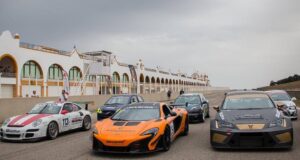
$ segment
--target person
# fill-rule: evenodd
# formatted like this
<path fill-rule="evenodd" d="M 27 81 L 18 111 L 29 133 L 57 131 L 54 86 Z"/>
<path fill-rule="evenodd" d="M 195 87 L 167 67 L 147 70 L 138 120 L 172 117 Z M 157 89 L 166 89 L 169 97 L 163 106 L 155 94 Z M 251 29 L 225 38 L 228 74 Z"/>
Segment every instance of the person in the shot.
<path fill-rule="evenodd" d="M 62 93 L 59 100 L 60 102 L 64 102 L 68 100 L 68 93 L 64 90 L 62 90 Z"/>
<path fill-rule="evenodd" d="M 172 92 L 170 88 L 167 93 L 168 99 L 172 98 L 171 97 Z"/>
<path fill-rule="evenodd" d="M 180 91 L 180 95 L 184 94 L 184 90 L 182 88 Z"/>
<path fill-rule="evenodd" d="M 31 97 L 37 97 L 38 98 L 39 97 L 36 92 L 36 90 L 33 90 L 32 95 L 31 93 Z"/>

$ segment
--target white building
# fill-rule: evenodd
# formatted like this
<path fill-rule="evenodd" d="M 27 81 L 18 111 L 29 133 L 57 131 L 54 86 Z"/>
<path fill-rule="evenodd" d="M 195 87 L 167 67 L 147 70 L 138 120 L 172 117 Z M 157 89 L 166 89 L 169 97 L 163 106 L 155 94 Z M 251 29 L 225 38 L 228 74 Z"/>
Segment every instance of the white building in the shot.
<path fill-rule="evenodd" d="M 174 91 L 178 91 L 182 89 L 189 91 L 201 87 L 209 85 L 208 76 L 203 74 L 195 73 L 191 76 L 181 73 L 173 73 L 155 68 L 155 69 L 144 67 L 142 60 L 135 64 L 131 65 L 118 62 L 116 56 L 109 52 L 103 51 L 80 53 L 74 48 L 71 52 L 63 51 L 48 47 L 21 42 L 18 34 L 12 35 L 9 31 L 5 31 L 0 36 L 0 98 L 21 97 L 30 96 L 34 90 L 38 95 L 43 97 L 52 96 L 59 96 L 63 88 L 63 71 L 68 72 L 70 91 L 70 95 L 85 95 L 108 94 L 133 93 L 154 93 L 166 91 L 170 88 Z"/>

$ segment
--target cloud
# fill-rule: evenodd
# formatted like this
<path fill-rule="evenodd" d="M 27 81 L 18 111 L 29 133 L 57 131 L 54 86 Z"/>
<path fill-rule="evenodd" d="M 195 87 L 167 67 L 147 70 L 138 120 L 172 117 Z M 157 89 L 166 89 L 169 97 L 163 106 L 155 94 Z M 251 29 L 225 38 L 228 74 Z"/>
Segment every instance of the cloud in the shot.
<path fill-rule="evenodd" d="M 51 46 L 65 50 L 70 50 L 75 43 L 77 48 L 82 51 L 100 50 L 104 49 L 114 52 L 123 62 L 136 63 L 140 58 L 144 60 L 145 64 L 150 67 L 160 66 L 166 69 L 170 68 L 174 71 L 180 70 L 190 73 L 196 70 L 208 74 L 213 85 L 222 86 L 228 86 L 234 88 L 251 88 L 268 85 L 269 81 L 280 79 L 299 72 L 300 63 L 296 62 L 299 58 L 300 22 L 300 2 L 296 0 L 288 0 L 284 1 L 278 0 L 233 0 L 229 1 L 219 0 L 190 0 L 186 1 L 174 0 L 170 1 L 166 0 L 104 0 L 83 2 L 78 0 L 72 1 L 40 1 L 36 0 L 18 1 L 5 0 L 0 2 L 0 30 L 9 30 L 20 33 L 23 41 Z"/>

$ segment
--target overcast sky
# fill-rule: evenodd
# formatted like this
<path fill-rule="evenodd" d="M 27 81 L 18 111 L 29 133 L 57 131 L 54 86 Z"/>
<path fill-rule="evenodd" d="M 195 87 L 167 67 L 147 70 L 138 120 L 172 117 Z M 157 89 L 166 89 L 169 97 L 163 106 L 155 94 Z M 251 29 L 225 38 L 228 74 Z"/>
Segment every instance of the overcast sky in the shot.
<path fill-rule="evenodd" d="M 166 70 L 170 69 L 175 72 L 179 69 L 190 74 L 198 69 L 202 73 L 207 73 L 213 86 L 228 86 L 232 88 L 253 88 L 268 85 L 271 80 L 277 80 L 300 72 L 300 0 L 168 0 L 98 0 L 92 1 L 62 0 L 0 0 L 0 31 L 8 30 L 21 35 L 21 41 L 44 45 L 69 51 L 76 45 L 78 50 L 82 52 L 88 51 L 107 50 L 116 54 L 120 61 L 127 63 L 135 63 L 142 58 L 146 66 L 152 68 L 159 66 Z"/>

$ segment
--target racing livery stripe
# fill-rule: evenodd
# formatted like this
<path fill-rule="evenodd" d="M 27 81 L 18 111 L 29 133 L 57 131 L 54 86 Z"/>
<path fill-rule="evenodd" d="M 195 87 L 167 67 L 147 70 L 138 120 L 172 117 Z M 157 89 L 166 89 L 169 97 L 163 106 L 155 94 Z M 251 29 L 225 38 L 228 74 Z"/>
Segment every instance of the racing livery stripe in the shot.
<path fill-rule="evenodd" d="M 28 114 L 28 115 L 22 118 L 13 124 L 19 126 L 25 121 L 29 119 L 30 119 L 30 118 L 35 116 L 35 114 Z"/>
<path fill-rule="evenodd" d="M 23 115 L 20 115 L 18 116 L 9 123 L 9 125 L 13 125 L 18 121 L 23 118 L 27 116 L 27 114 Z"/>
<path fill-rule="evenodd" d="M 22 124 L 20 125 L 25 126 L 41 118 L 46 117 L 51 115 L 49 114 L 39 114 L 35 116 L 30 118 L 22 123 Z"/>

